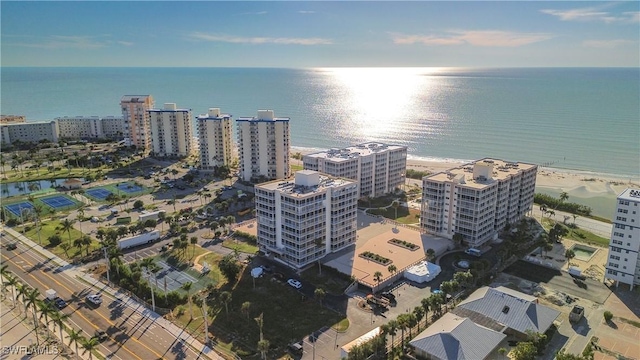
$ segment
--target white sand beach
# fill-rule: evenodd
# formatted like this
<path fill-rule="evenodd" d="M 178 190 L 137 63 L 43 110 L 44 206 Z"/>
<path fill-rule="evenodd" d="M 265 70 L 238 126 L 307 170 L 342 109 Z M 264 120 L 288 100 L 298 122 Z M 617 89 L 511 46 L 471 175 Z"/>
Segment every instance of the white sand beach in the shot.
<path fill-rule="evenodd" d="M 607 218 L 612 218 L 615 207 L 615 199 L 623 190 L 629 187 L 640 188 L 640 176 L 635 177 L 598 174 L 585 171 L 577 171 L 545 167 L 539 167 L 536 183 L 536 192 L 543 193 L 556 197 L 562 192 L 566 192 L 569 196 L 569 201 L 589 206 L 593 209 L 593 214 Z M 406 168 L 433 173 L 441 172 L 465 164 L 461 162 L 427 161 L 428 160 L 408 158 Z M 303 154 L 309 153 L 309 149 L 293 148 L 292 153 L 299 152 Z M 301 161 L 293 160 L 293 164 L 302 165 Z"/>

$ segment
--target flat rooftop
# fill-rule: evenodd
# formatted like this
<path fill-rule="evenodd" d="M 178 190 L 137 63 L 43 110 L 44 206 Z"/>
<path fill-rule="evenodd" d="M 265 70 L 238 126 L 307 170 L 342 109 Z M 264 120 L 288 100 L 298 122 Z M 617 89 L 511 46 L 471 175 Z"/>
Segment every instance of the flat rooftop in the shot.
<path fill-rule="evenodd" d="M 482 159 L 447 170 L 447 171 L 434 174 L 427 177 L 426 179 L 441 182 L 458 181 L 465 186 L 475 188 L 482 188 L 501 180 L 505 180 L 520 173 L 538 167 L 534 164 L 516 162 L 512 162 L 496 159 Z M 480 177 L 473 179 L 474 166 L 476 164 L 493 166 L 492 176 L 490 178 Z"/>
<path fill-rule="evenodd" d="M 256 185 L 257 188 L 272 191 L 277 191 L 283 194 L 290 196 L 304 197 L 319 193 L 331 188 L 335 188 L 351 184 L 356 184 L 356 182 L 347 179 L 330 177 L 325 175 L 319 175 L 319 184 L 310 186 L 299 185 L 295 183 L 294 179 L 282 181 L 282 179 Z"/>
<path fill-rule="evenodd" d="M 626 188 L 618 197 L 618 199 L 636 202 L 640 202 L 640 189 L 638 189 Z"/>
<path fill-rule="evenodd" d="M 368 142 L 365 143 L 348 147 L 342 149 L 334 148 L 325 151 L 304 155 L 307 157 L 330 159 L 337 162 L 355 158 L 362 156 L 367 156 L 376 153 L 381 153 L 386 151 L 406 149 L 405 146 L 385 144 L 380 142 Z"/>

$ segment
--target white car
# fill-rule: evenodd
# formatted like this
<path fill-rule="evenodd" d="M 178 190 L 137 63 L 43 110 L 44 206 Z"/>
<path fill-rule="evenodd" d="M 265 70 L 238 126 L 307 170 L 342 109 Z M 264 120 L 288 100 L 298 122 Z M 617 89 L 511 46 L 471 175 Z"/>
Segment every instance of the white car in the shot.
<path fill-rule="evenodd" d="M 287 283 L 291 286 L 297 289 L 299 289 L 303 286 L 302 285 L 298 280 L 292 279 L 288 279 Z"/>
<path fill-rule="evenodd" d="M 86 300 L 91 303 L 95 305 L 99 305 L 103 302 L 102 301 L 101 295 L 97 294 L 91 294 L 86 297 Z"/>

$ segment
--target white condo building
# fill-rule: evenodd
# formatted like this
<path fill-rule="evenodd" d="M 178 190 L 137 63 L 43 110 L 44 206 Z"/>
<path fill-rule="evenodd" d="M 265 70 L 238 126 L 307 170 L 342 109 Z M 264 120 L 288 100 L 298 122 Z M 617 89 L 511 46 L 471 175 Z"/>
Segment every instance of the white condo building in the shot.
<path fill-rule="evenodd" d="M 273 110 L 258 110 L 258 117 L 241 117 L 236 120 L 238 128 L 238 140 L 240 171 L 240 177 L 246 181 L 262 177 L 269 179 L 282 179 L 290 177 L 290 139 L 289 118 L 275 118 Z"/>
<path fill-rule="evenodd" d="M 78 139 L 91 139 L 122 138 L 124 135 L 124 125 L 122 117 L 106 116 L 108 117 L 90 116 L 65 117 L 54 118 L 58 123 L 61 138 Z"/>
<path fill-rule="evenodd" d="M 376 142 L 369 142 L 341 149 L 332 149 L 303 156 L 303 169 L 308 170 L 314 170 L 338 177 L 344 177 L 359 182 L 360 196 L 377 197 L 392 192 L 404 184 L 406 170 L 407 146 L 390 145 Z"/>
<path fill-rule="evenodd" d="M 537 165 L 492 159 L 483 159 L 475 162 L 432 175 L 423 178 L 423 192 L 420 224 L 422 230 L 450 239 L 457 233 L 463 235 L 463 244 L 473 247 L 478 247 L 490 240 L 497 238 L 498 232 L 504 229 L 505 225 L 515 223 L 524 217 L 532 208 L 534 199 Z"/>
<path fill-rule="evenodd" d="M 273 253 L 274 257 L 291 267 L 298 269 L 321 259 L 327 254 L 338 251 L 356 243 L 358 185 L 355 181 L 324 176 L 314 171 L 302 170 L 295 173 L 295 180 L 277 180 L 261 184 L 255 186 L 255 199 L 257 223 L 257 235 L 259 247 L 264 251 Z"/>
<path fill-rule="evenodd" d="M 630 285 L 631 290 L 636 285 L 640 284 L 640 189 L 632 189 L 628 188 L 621 193 L 617 198 L 617 204 L 616 211 L 612 220 L 613 225 L 606 268 L 605 278 L 616 281 L 616 286 L 621 282 Z"/>
<path fill-rule="evenodd" d="M 151 140 L 149 110 L 154 107 L 154 101 L 152 95 L 126 95 L 121 98 L 120 104 L 122 111 L 124 134 L 129 140 L 129 143 L 146 152 L 151 151 Z"/>
<path fill-rule="evenodd" d="M 218 166 L 229 166 L 232 161 L 232 122 L 230 114 L 221 114 L 220 108 L 210 108 L 207 114 L 201 115 L 197 117 L 199 140 L 200 164 L 200 169 L 211 170 Z"/>
<path fill-rule="evenodd" d="M 193 138 L 191 113 L 191 109 L 178 109 L 175 103 L 165 103 L 163 109 L 152 109 L 148 110 L 150 121 L 151 142 L 152 146 L 151 150 L 154 155 L 159 156 L 166 156 L 185 157 L 190 155 L 193 150 L 192 142 Z"/>
<path fill-rule="evenodd" d="M 0 123 L 1 143 L 5 145 L 10 145 L 16 141 L 37 143 L 42 140 L 47 140 L 54 143 L 57 143 L 59 139 L 59 129 L 56 121 L 48 121 L 44 122 L 24 122 Z"/>

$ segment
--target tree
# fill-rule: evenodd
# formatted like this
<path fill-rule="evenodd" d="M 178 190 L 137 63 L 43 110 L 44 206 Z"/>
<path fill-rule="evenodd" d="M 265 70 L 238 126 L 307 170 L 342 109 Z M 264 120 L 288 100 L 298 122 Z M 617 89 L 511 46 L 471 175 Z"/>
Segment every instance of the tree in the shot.
<path fill-rule="evenodd" d="M 267 352 L 269 349 L 270 344 L 268 340 L 263 339 L 258 342 L 258 349 L 261 353 L 262 359 L 265 360 L 266 360 L 266 356 Z"/>
<path fill-rule="evenodd" d="M 569 199 L 569 196 L 566 191 L 565 193 L 564 191 L 560 193 L 559 197 L 559 201 L 557 205 L 554 209 L 556 209 L 560 206 L 561 206 L 563 202 Z"/>
<path fill-rule="evenodd" d="M 264 317 L 264 313 L 261 313 L 258 317 L 254 319 L 258 325 L 259 326 L 260 334 L 260 340 L 263 340 L 263 335 Z"/>
<path fill-rule="evenodd" d="M 606 322 L 610 322 L 613 318 L 613 313 L 607 310 L 607 311 L 604 312 L 603 316 Z"/>
<path fill-rule="evenodd" d="M 45 325 L 49 323 L 49 318 L 52 314 L 58 312 L 56 311 L 58 310 L 53 307 L 52 303 L 43 301 L 38 301 L 36 305 L 40 312 L 40 319 L 44 318 L 45 321 Z M 49 332 L 47 332 L 47 337 L 49 336 Z"/>
<path fill-rule="evenodd" d="M 435 257 L 435 250 L 431 248 L 430 248 L 426 250 L 426 253 L 428 261 L 433 261 L 433 260 Z"/>
<path fill-rule="evenodd" d="M 30 289 L 27 285 L 18 282 L 15 287 L 17 292 L 16 300 L 22 297 L 22 301 L 25 302 L 26 296 Z M 25 305 L 25 318 L 28 317 L 26 303 Z"/>
<path fill-rule="evenodd" d="M 67 218 L 61 223 L 62 231 L 63 232 L 67 232 L 69 237 L 69 243 L 71 243 L 71 229 L 73 229 L 73 223 L 75 223 Z"/>
<path fill-rule="evenodd" d="M 142 209 L 144 206 L 144 202 L 141 200 L 136 200 L 133 204 L 133 209 L 138 210 Z"/>
<path fill-rule="evenodd" d="M 322 306 L 322 302 L 326 295 L 326 293 L 323 288 L 317 287 L 314 292 L 314 296 L 320 303 Z"/>
<path fill-rule="evenodd" d="M 498 353 L 504 358 L 508 351 L 506 348 L 502 347 L 499 350 L 498 348 Z M 555 359 L 557 360 L 557 358 Z"/>
<path fill-rule="evenodd" d="M 397 333 L 398 327 L 399 329 L 398 322 L 395 320 L 391 320 L 386 324 L 388 327 L 387 333 L 392 336 L 391 348 L 391 352 L 393 352 L 394 342 L 394 338 Z"/>
<path fill-rule="evenodd" d="M 416 306 L 413 311 L 413 316 L 414 314 L 418 327 L 418 332 L 420 332 L 420 321 L 425 317 L 425 313 L 424 308 L 420 306 Z"/>
<path fill-rule="evenodd" d="M 535 360 L 536 354 L 537 356 L 537 351 L 534 345 L 530 342 L 519 342 L 513 351 L 513 360 Z"/>
<path fill-rule="evenodd" d="M 230 292 L 226 291 L 225 291 L 220 294 L 220 301 L 224 304 L 226 313 L 228 316 L 228 305 L 231 301 L 232 299 L 232 295 Z"/>
<path fill-rule="evenodd" d="M 381 286 L 380 285 L 381 279 L 382 281 L 382 276 L 383 276 L 381 272 L 380 271 L 376 271 L 373 277 L 377 284 L 377 287 Z"/>
<path fill-rule="evenodd" d="M 464 239 L 464 237 L 463 235 L 459 233 L 455 233 L 452 238 L 453 241 L 456 248 L 457 248 L 461 246 Z"/>
<path fill-rule="evenodd" d="M 54 311 L 51 316 L 51 320 L 54 324 L 54 332 L 56 324 L 59 328 L 59 333 L 61 341 L 62 341 L 63 337 L 62 333 L 64 325 L 64 321 L 68 319 L 71 316 L 69 315 L 59 311 Z"/>
<path fill-rule="evenodd" d="M 89 250 L 91 243 L 92 245 L 92 240 L 88 235 L 84 235 L 81 239 L 81 243 L 85 246 L 86 256 L 89 256 Z"/>
<path fill-rule="evenodd" d="M 241 311 L 249 320 L 250 314 L 251 302 L 247 301 L 243 303 L 241 307 Z"/>
<path fill-rule="evenodd" d="M 40 293 L 38 289 L 29 289 L 24 295 L 25 315 L 29 306 L 32 308 L 33 319 L 34 329 L 35 335 L 36 333 L 37 346 L 39 346 L 38 331 L 38 326 L 39 324 L 36 317 L 36 311 L 39 300 Z"/>
<path fill-rule="evenodd" d="M 16 277 L 5 275 L 5 280 L 3 283 L 4 286 L 9 286 L 11 287 L 12 295 L 12 300 L 13 306 L 15 309 L 16 304 L 15 303 L 16 301 L 15 290 L 18 284 L 20 284 Z"/>
<path fill-rule="evenodd" d="M 187 297 L 189 302 L 190 312 L 190 319 L 193 319 L 193 314 L 192 307 L 193 309 L 190 293 L 190 291 L 192 287 L 192 282 L 188 281 L 183 284 L 182 284 L 181 288 L 187 292 Z"/>
<path fill-rule="evenodd" d="M 75 329 L 71 328 L 69 333 L 67 337 L 69 340 L 69 345 L 70 347 L 72 343 L 75 343 L 75 351 L 76 355 L 79 355 L 78 348 L 79 343 L 81 342 L 83 338 L 81 334 L 82 334 L 82 330 L 76 331 Z"/>
<path fill-rule="evenodd" d="M 397 210 L 399 206 L 400 205 L 398 200 L 394 200 L 392 203 L 392 207 L 393 207 L 395 211 L 395 215 L 394 220 L 397 220 Z"/>
<path fill-rule="evenodd" d="M 575 256 L 575 252 L 571 249 L 567 249 L 565 253 L 565 257 L 566 257 L 568 261 L 568 265 L 571 265 L 571 258 L 572 260 Z"/>
<path fill-rule="evenodd" d="M 96 337 L 92 337 L 88 339 L 87 339 L 83 337 L 82 336 L 81 345 L 84 348 L 83 355 L 88 352 L 89 352 L 89 359 L 92 360 L 92 351 L 98 347 L 100 343 L 98 339 Z"/>
<path fill-rule="evenodd" d="M 190 242 L 192 246 L 192 257 L 196 256 L 195 255 L 195 247 L 198 242 L 198 238 L 196 236 L 192 236 L 190 239 Z"/>
<path fill-rule="evenodd" d="M 228 282 L 233 284 L 237 279 L 239 273 L 241 269 L 241 265 L 234 256 L 233 254 L 226 254 L 220 261 L 218 265 L 220 270 L 225 277 L 228 281 Z"/>

